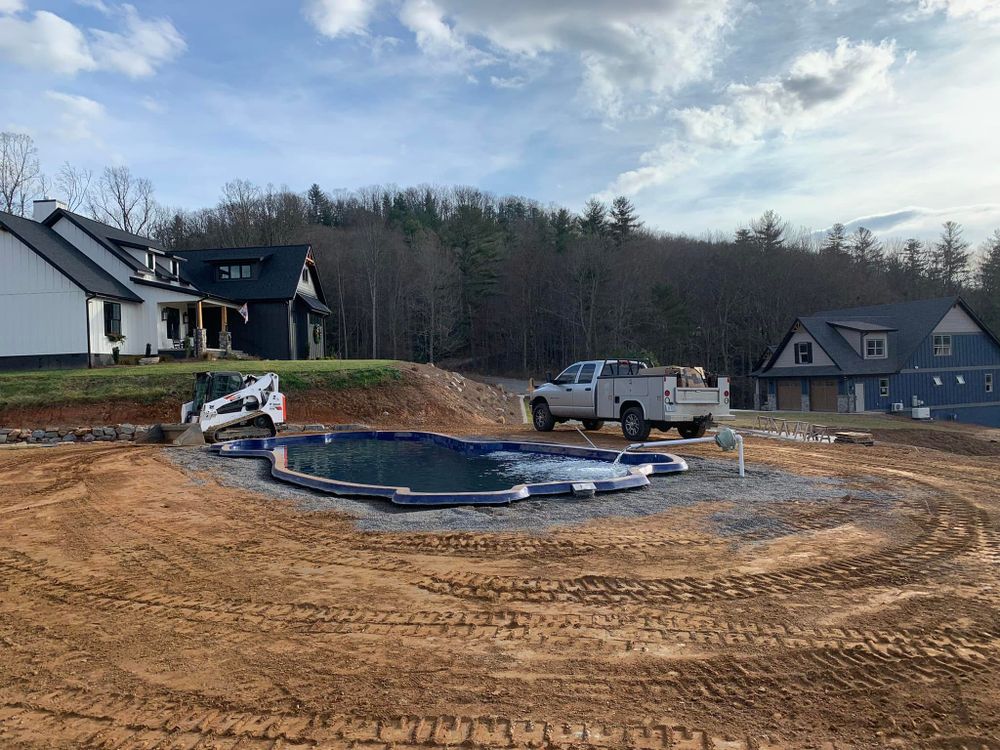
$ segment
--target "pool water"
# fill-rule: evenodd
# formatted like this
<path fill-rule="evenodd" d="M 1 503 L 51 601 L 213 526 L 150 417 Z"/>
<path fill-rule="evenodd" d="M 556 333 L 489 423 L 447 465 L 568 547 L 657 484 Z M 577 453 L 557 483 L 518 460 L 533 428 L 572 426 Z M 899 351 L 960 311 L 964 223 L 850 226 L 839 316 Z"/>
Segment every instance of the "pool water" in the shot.
<path fill-rule="evenodd" d="M 292 444 L 285 446 L 287 467 L 293 471 L 345 482 L 410 488 L 413 492 L 488 492 L 506 490 L 515 485 L 561 481 L 592 481 L 626 476 L 630 470 L 627 466 L 594 459 L 519 451 L 456 449 L 422 440 L 351 439 L 334 441 L 328 444 Z"/>

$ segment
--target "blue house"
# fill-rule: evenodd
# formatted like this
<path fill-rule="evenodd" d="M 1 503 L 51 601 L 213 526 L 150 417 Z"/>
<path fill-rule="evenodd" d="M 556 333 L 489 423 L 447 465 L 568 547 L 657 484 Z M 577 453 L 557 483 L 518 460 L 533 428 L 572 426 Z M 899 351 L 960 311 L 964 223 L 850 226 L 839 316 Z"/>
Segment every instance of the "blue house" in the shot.
<path fill-rule="evenodd" d="M 821 312 L 796 319 L 785 337 L 755 372 L 755 407 L 770 410 L 834 412 L 907 411 L 915 407 L 928 407 L 933 418 L 1000 427 L 1000 393 L 996 389 L 1000 366 L 1000 342 L 960 297 L 943 298 Z"/>

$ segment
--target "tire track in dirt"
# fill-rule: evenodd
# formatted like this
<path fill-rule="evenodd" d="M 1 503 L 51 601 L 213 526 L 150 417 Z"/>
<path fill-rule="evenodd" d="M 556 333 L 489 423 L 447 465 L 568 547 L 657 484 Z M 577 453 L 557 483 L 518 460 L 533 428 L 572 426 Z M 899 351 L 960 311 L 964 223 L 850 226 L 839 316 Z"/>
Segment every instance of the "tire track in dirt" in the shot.
<path fill-rule="evenodd" d="M 847 628 L 804 628 L 792 626 L 747 625 L 700 616 L 667 615 L 545 614 L 518 611 L 476 612 L 329 607 L 303 603 L 273 603 L 225 599 L 207 600 L 131 589 L 106 580 L 75 574 L 58 575 L 42 563 L 8 551 L 0 551 L 0 566 L 11 574 L 25 576 L 24 589 L 37 590 L 39 584 L 48 588 L 47 595 L 75 609 L 88 607 L 131 615 L 146 614 L 198 624 L 226 624 L 243 632 L 264 633 L 287 631 L 312 635 L 362 635 L 425 638 L 450 638 L 468 641 L 518 641 L 574 650 L 584 641 L 590 647 L 614 652 L 644 650 L 663 644 L 684 643 L 712 649 L 778 648 L 791 649 L 869 650 L 886 654 L 915 655 L 949 653 L 962 659 L 980 653 L 1000 638 L 1000 622 L 990 628 L 944 628 L 920 632 Z"/>
<path fill-rule="evenodd" d="M 644 605 L 681 604 L 793 594 L 824 589 L 848 589 L 923 578 L 936 566 L 972 548 L 979 542 L 982 519 L 978 510 L 963 501 L 944 501 L 930 508 L 932 519 L 925 531 L 909 542 L 884 548 L 880 551 L 810 566 L 706 579 L 690 577 L 651 579 L 591 575 L 561 579 L 490 575 L 470 572 L 428 575 L 416 583 L 429 592 L 492 603 L 515 601 L 546 603 L 563 602 L 604 606 L 628 604 Z"/>
<path fill-rule="evenodd" d="M 624 747 L 641 749 L 666 748 L 689 750 L 717 747 L 748 750 L 753 746 L 749 738 L 715 737 L 659 717 L 625 724 L 596 721 L 553 720 L 469 715 L 404 715 L 382 718 L 328 714 L 278 714 L 256 713 L 186 703 L 176 700 L 91 693 L 68 688 L 49 692 L 28 692 L 12 695 L 0 691 L 0 724 L 9 739 L 18 739 L 18 733 L 44 735 L 49 726 L 62 737 L 69 736 L 82 747 L 100 747 L 109 750 L 152 746 L 234 748 L 332 748 L 413 750 L 430 747 L 516 748 L 542 748 L 574 750 L 607 750 Z"/>

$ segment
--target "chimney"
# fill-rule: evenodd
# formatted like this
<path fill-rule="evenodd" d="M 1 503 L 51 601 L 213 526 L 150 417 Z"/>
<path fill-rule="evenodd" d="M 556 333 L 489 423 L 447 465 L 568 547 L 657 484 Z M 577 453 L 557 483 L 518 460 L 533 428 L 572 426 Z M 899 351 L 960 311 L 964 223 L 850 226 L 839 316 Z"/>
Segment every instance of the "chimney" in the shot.
<path fill-rule="evenodd" d="M 33 219 L 37 222 L 42 222 L 58 209 L 67 209 L 67 205 L 61 201 L 54 199 L 47 198 L 33 201 Z"/>

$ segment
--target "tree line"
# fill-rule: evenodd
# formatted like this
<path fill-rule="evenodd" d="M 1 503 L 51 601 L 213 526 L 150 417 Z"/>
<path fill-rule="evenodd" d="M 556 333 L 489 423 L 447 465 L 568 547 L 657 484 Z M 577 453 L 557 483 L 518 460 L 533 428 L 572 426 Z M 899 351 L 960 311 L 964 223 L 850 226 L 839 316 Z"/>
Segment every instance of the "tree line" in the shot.
<path fill-rule="evenodd" d="M 498 196 L 470 187 L 377 187 L 329 192 L 314 184 L 304 193 L 237 180 L 225 185 L 217 205 L 195 211 L 167 210 L 155 201 L 151 184 L 121 167 L 110 167 L 95 178 L 65 165 L 53 189 L 74 187 L 75 208 L 128 231 L 152 235 L 170 249 L 310 243 L 332 315 L 327 321 L 327 354 L 343 358 L 386 357 L 429 362 L 472 371 L 536 376 L 584 357 L 642 357 L 661 364 L 695 364 L 732 376 L 737 406 L 753 401 L 748 375 L 797 316 L 825 309 L 962 293 L 995 331 L 1000 329 L 1000 229 L 983 244 L 977 259 L 957 222 L 945 222 L 937 242 L 914 239 L 884 241 L 863 226 L 850 233 L 838 223 L 820 241 L 792 228 L 771 210 L 727 236 L 697 237 L 648 230 L 627 198 L 618 196 L 608 205 L 592 199 L 578 213 L 517 196 Z M 2 209 L 23 214 L 31 204 L 10 189 L 5 166 L 0 173 Z"/>

